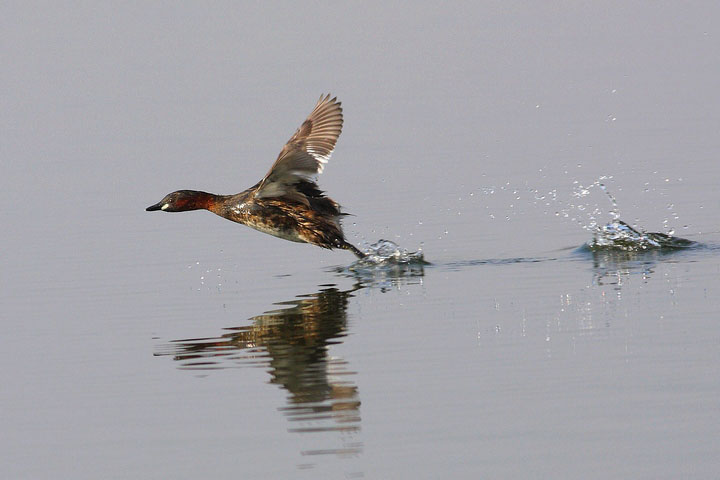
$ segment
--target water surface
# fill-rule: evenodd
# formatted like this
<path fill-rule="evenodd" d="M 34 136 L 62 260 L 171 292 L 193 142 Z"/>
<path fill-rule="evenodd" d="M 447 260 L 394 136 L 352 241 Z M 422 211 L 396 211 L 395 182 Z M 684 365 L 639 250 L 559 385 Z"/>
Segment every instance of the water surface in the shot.
<path fill-rule="evenodd" d="M 57 5 L 2 6 L 4 72 L 0 77 L 3 222 L 0 301 L 2 308 L 0 417 L 2 478 L 711 478 L 719 471 L 720 285 L 718 68 L 716 6 L 626 3 L 557 7 L 505 2 L 479 5 L 379 5 L 310 7 L 221 4 L 65 8 Z M 202 212 L 152 215 L 144 207 L 180 187 L 235 194 L 258 181 L 323 91 L 343 100 L 346 126 L 319 184 L 352 215 L 345 222 L 349 240 L 365 248 L 384 238 L 411 252 L 422 250 L 426 262 L 357 266 L 352 255 L 279 240 Z M 594 228 L 619 218 L 635 229 L 687 238 L 698 245 L 674 251 L 588 251 Z"/>

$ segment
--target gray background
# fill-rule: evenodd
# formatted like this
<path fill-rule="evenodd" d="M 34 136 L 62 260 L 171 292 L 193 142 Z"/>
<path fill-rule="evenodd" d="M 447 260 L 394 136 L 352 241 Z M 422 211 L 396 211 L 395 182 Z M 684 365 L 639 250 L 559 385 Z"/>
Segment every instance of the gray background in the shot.
<path fill-rule="evenodd" d="M 4 2 L 0 8 L 0 137 L 2 218 L 0 374 L 0 475 L 4 478 L 304 478 L 508 478 L 709 478 L 719 470 L 718 295 L 719 129 L 718 8 L 714 2 L 500 2 L 435 4 L 399 3 L 137 3 L 121 6 L 94 3 Z M 367 278 L 347 300 L 345 332 L 328 350 L 330 379 L 340 364 L 361 405 L 351 430 L 336 429 L 333 418 L 296 421 L 282 413 L 290 403 L 286 389 L 273 384 L 265 358 L 220 361 L 212 371 L 189 371 L 166 355 L 175 339 L 217 337 L 284 302 L 328 287 L 349 290 L 358 280 L 332 270 L 354 260 L 347 252 L 331 252 L 266 236 L 203 212 L 169 215 L 143 211 L 172 190 L 187 188 L 233 194 L 257 182 L 324 91 L 339 96 L 345 109 L 345 128 L 319 184 L 353 216 L 344 222 L 349 239 L 362 246 L 385 237 L 412 251 L 421 246 L 432 263 L 423 276 Z M 617 199 L 621 218 L 652 231 L 673 231 L 707 245 L 691 253 L 636 258 L 594 257 L 573 250 L 589 239 L 588 225 L 608 220 L 611 204 L 594 182 L 602 180 Z"/>

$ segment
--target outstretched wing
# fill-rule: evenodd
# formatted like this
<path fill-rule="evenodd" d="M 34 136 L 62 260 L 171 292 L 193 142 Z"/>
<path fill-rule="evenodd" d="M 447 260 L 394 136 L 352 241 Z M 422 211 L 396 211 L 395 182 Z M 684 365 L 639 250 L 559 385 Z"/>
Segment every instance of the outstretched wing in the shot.
<path fill-rule="evenodd" d="M 322 172 L 333 151 L 343 125 L 343 118 L 341 104 L 336 97 L 331 99 L 329 94 L 320 98 L 315 107 L 308 117 L 283 148 L 274 164 L 258 185 L 255 196 L 259 198 L 276 197 L 284 196 L 307 204 L 306 196 L 294 188 L 300 182 L 313 182 L 315 176 Z"/>

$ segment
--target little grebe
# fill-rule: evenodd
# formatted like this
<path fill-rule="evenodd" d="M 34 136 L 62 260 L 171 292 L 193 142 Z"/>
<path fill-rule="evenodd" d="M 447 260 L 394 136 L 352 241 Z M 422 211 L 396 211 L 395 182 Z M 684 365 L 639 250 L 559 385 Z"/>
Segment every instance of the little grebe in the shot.
<path fill-rule="evenodd" d="M 147 211 L 162 210 L 168 212 L 175 212 L 205 209 L 225 218 L 248 226 L 262 232 L 291 241 L 308 243 L 329 249 L 336 248 L 350 250 L 360 258 L 365 256 L 360 250 L 346 241 L 340 223 L 341 212 L 339 204 L 324 195 L 315 182 L 315 176 L 322 172 L 333 151 L 343 125 L 342 104 L 328 95 L 321 97 L 312 112 L 283 148 L 274 164 L 262 180 L 243 192 L 233 195 L 218 195 L 201 191 L 181 190 L 168 194 L 159 202 L 146 208 Z"/>

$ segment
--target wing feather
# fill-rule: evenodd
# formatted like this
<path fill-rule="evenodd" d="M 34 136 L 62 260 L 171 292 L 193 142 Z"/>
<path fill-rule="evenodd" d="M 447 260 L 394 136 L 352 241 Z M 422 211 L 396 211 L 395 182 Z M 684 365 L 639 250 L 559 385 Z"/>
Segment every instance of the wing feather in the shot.
<path fill-rule="evenodd" d="M 307 198 L 293 186 L 302 181 L 313 182 L 316 176 L 322 172 L 332 153 L 343 126 L 343 117 L 341 104 L 335 96 L 332 100 L 329 94 L 320 97 L 314 109 L 283 148 L 277 159 L 260 183 L 254 195 L 259 198 L 276 197 L 284 196 L 307 203 Z"/>

